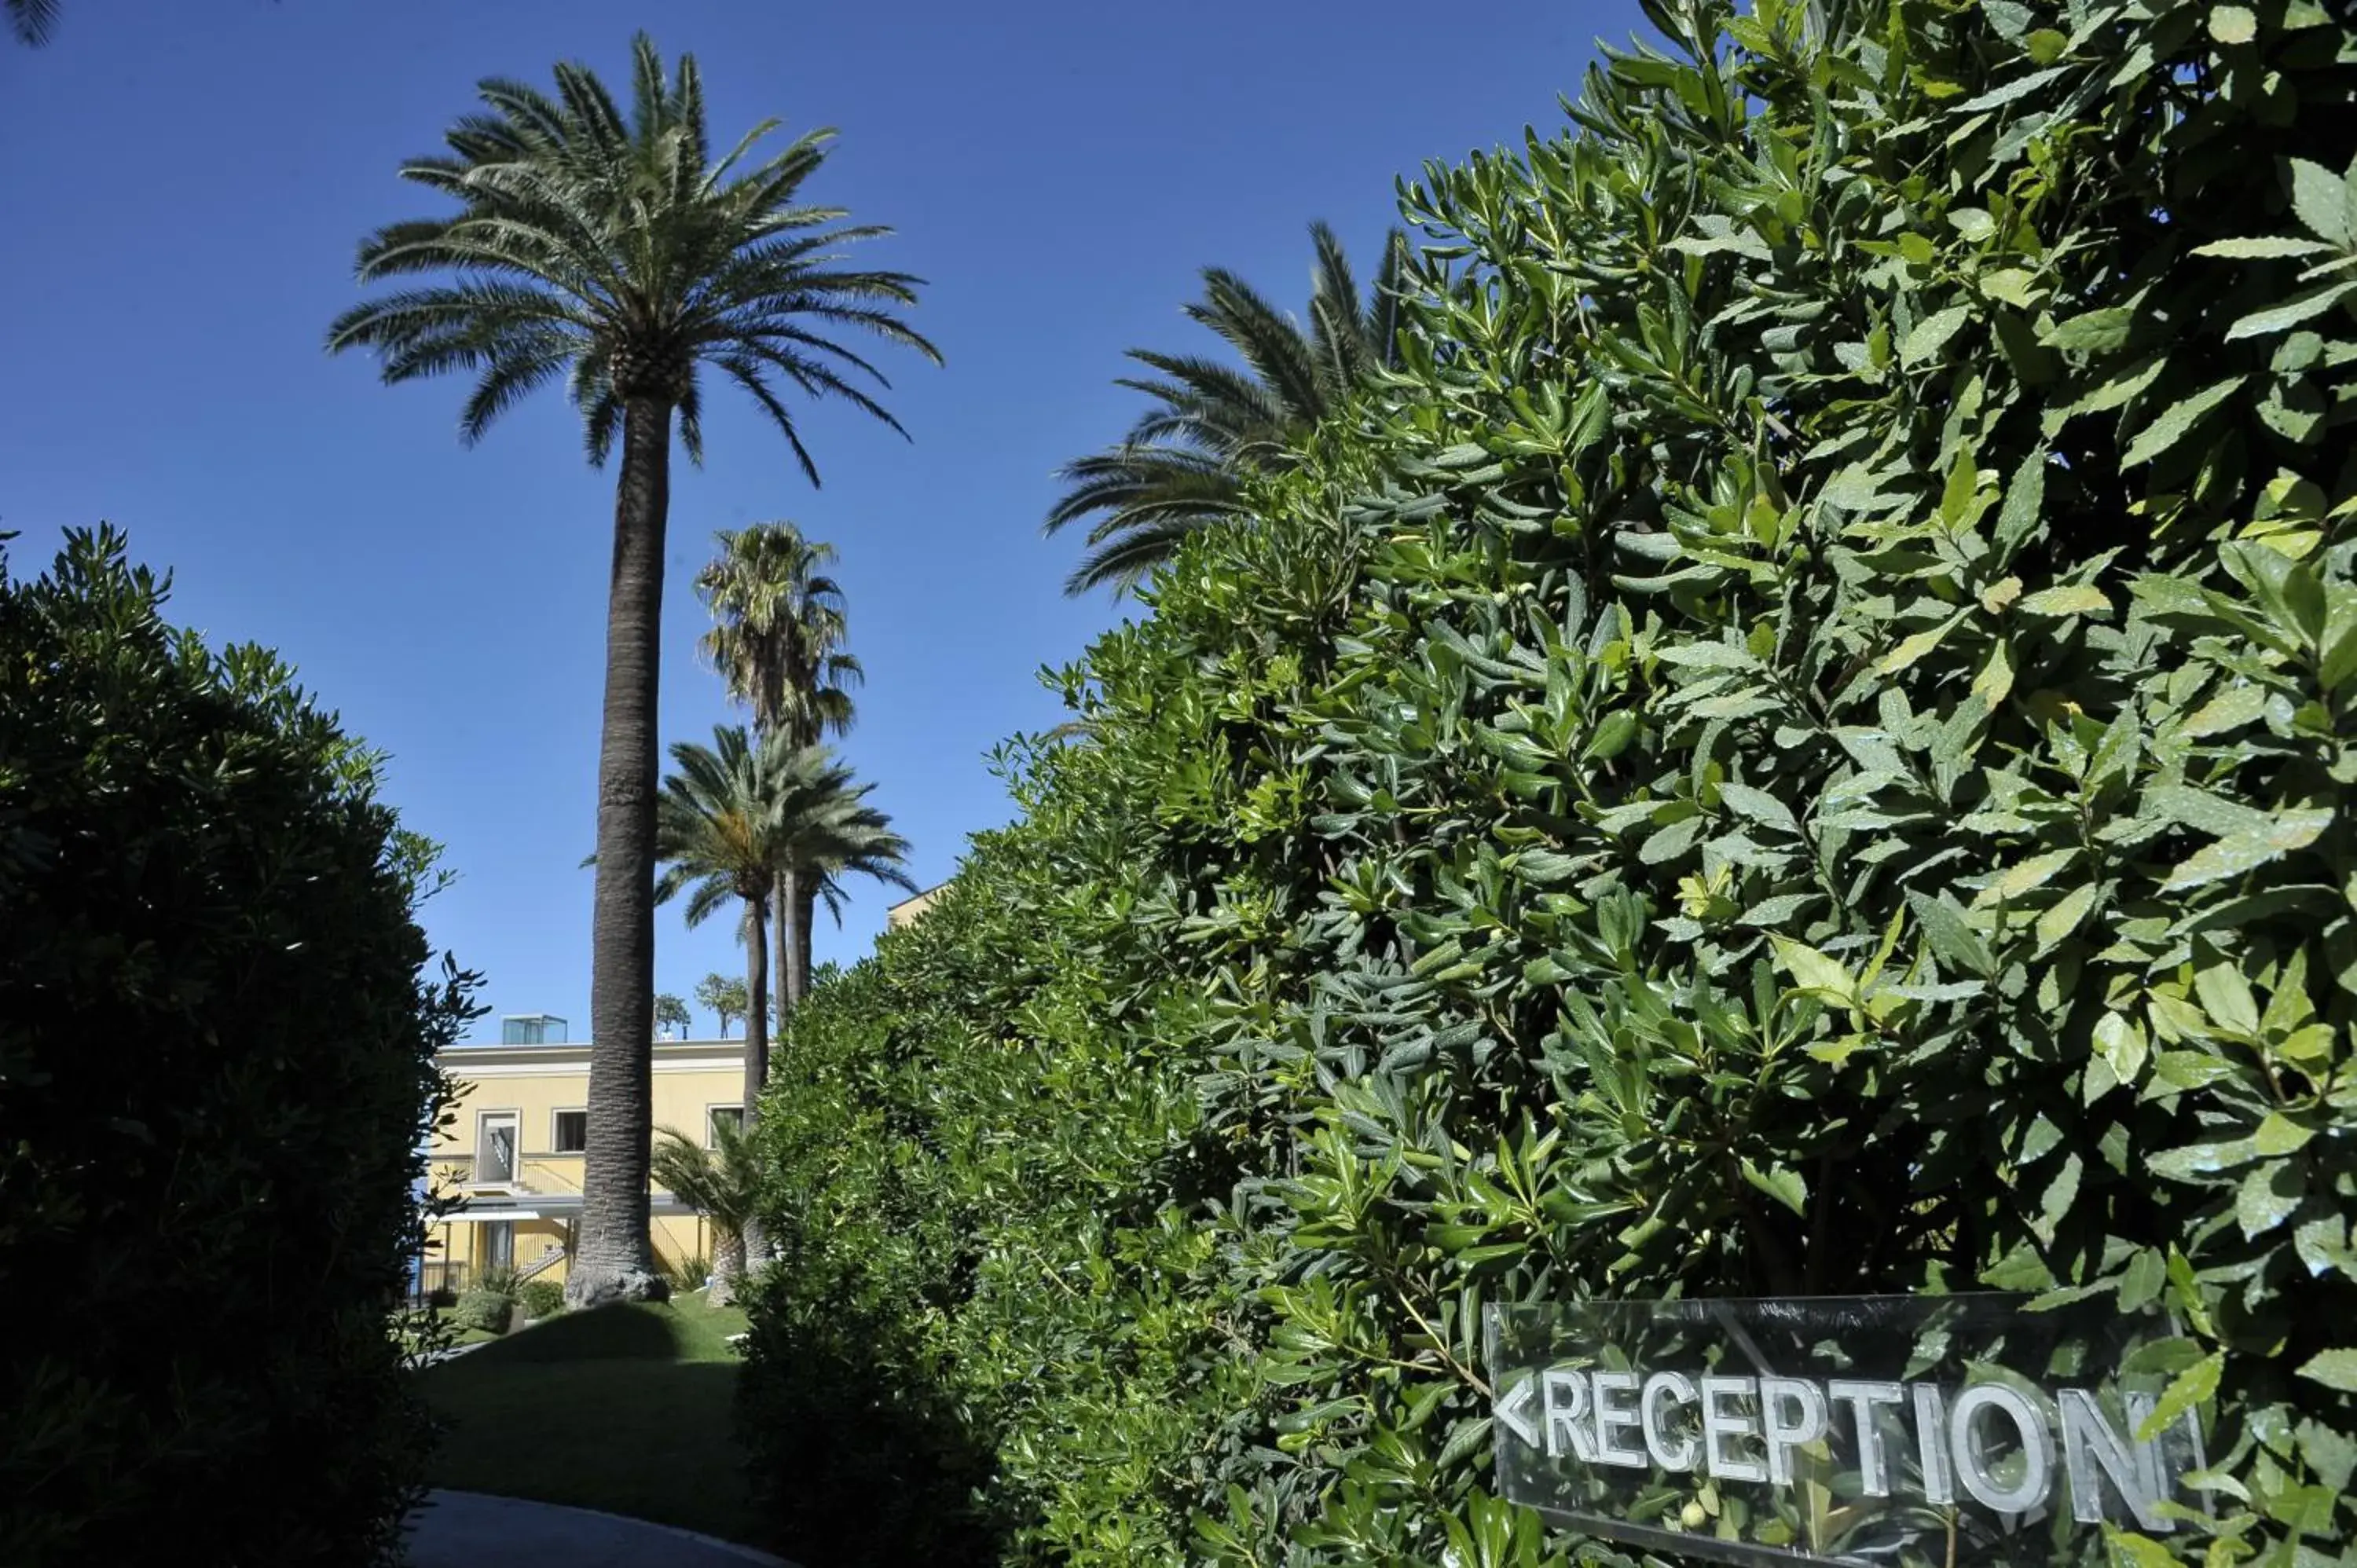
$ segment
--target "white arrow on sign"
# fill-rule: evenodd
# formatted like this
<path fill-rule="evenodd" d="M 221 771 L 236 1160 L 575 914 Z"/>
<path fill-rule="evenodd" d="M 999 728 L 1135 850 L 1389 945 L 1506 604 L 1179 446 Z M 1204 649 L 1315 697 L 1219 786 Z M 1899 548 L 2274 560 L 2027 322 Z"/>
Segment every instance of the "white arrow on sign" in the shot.
<path fill-rule="evenodd" d="M 1493 1417 L 1522 1439 L 1525 1445 L 1535 1448 L 1541 1445 L 1541 1434 L 1531 1418 L 1529 1408 L 1539 1391 L 1539 1380 L 1535 1373 L 1525 1377 L 1502 1396 L 1497 1399 L 1493 1406 Z"/>

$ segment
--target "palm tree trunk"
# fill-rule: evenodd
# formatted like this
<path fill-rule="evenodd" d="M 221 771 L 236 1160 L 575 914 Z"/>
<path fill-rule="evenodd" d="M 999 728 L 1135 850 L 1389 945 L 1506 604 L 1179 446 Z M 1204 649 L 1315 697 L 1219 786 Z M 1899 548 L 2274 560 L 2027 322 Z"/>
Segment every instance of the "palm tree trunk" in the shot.
<path fill-rule="evenodd" d="M 798 890 L 799 905 L 797 914 L 798 970 L 801 990 L 795 997 L 797 1004 L 807 997 L 813 970 L 813 949 L 815 907 L 817 900 L 817 877 L 812 876 Z"/>
<path fill-rule="evenodd" d="M 745 1237 L 716 1226 L 714 1233 L 714 1252 L 710 1263 L 710 1282 L 705 1294 L 708 1305 L 717 1306 L 732 1305 L 746 1273 L 748 1240 Z"/>
<path fill-rule="evenodd" d="M 778 940 L 780 972 L 780 1014 L 787 1015 L 804 998 L 808 988 L 807 957 L 810 950 L 806 929 L 811 898 L 803 885 L 811 880 L 802 869 L 790 865 L 780 872 L 778 880 L 779 918 Z"/>
<path fill-rule="evenodd" d="M 769 1057 L 768 1014 L 769 1010 L 768 938 L 763 910 L 757 905 L 748 907 L 747 922 L 748 994 L 750 1006 L 747 1025 L 742 1090 L 745 1124 L 749 1127 L 756 1119 L 759 1097 L 767 1081 Z"/>
<path fill-rule="evenodd" d="M 655 803 L 659 784 L 657 707 L 671 406 L 659 398 L 636 394 L 625 403 L 621 470 L 617 490 L 597 799 L 592 942 L 591 1051 L 578 1253 L 569 1267 L 566 1297 L 576 1307 L 626 1299 L 659 1299 L 666 1293 L 650 1236 L 651 1084 L 654 947 Z"/>
<path fill-rule="evenodd" d="M 766 1085 L 769 1067 L 769 1003 L 768 940 L 763 909 L 759 904 L 748 904 L 747 915 L 748 1014 L 741 1095 L 743 1125 L 749 1132 L 757 1122 L 759 1098 Z M 741 1235 L 735 1237 L 737 1271 L 741 1274 L 748 1262 L 762 1258 L 765 1249 L 758 1220 L 748 1217 Z M 718 1262 L 716 1257 L 715 1273 L 718 1275 Z"/>

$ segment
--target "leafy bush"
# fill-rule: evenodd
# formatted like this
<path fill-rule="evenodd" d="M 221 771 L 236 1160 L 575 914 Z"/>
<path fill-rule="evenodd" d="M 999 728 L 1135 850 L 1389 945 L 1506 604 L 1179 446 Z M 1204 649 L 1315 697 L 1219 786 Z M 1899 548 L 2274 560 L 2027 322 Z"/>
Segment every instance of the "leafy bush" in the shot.
<path fill-rule="evenodd" d="M 965 1550 L 1006 1561 L 1551 1563 L 1574 1543 L 1490 1499 L 1479 1307 L 1542 1298 L 2007 1289 L 2177 1313 L 2183 1333 L 2147 1350 L 2202 1412 L 2216 1509 L 2163 1541 L 2122 1534 L 2086 1549 L 2141 1564 L 2324 1562 L 2348 1550 L 2357 1435 L 2357 831 L 2341 803 L 2356 772 L 2357 33 L 2319 5 L 1784 5 L 1652 11 L 1667 43 L 1592 75 L 1569 134 L 1427 172 L 1402 204 L 1430 241 L 1400 379 L 1262 491 L 1254 521 L 1193 542 L 1128 626 L 1060 677 L 1082 738 L 1009 749 L 1021 822 L 985 836 L 942 903 L 798 1011 L 763 1117 L 785 1262 L 755 1304 L 745 1431 L 768 1477 L 808 1458 L 781 1412 L 912 1412 L 927 1444 L 833 1455 L 781 1518 L 829 1520 L 913 1462 L 933 1485 L 980 1477 Z"/>
<path fill-rule="evenodd" d="M 459 1295 L 451 1315 L 452 1322 L 460 1329 L 500 1335 L 507 1333 L 516 1310 L 516 1300 L 509 1294 L 483 1289 L 469 1289 Z"/>
<path fill-rule="evenodd" d="M 708 1283 L 710 1277 L 710 1260 L 701 1255 L 681 1259 L 679 1262 L 663 1270 L 663 1275 L 673 1294 L 683 1294 L 701 1290 Z"/>
<path fill-rule="evenodd" d="M 517 1299 L 517 1272 L 511 1267 L 487 1267 L 480 1273 L 471 1289 L 474 1293 L 492 1295 L 511 1301 Z"/>
<path fill-rule="evenodd" d="M 563 1287 L 551 1280 L 534 1279 L 524 1283 L 514 1292 L 514 1298 L 523 1316 L 538 1320 L 555 1316 L 563 1308 Z"/>
<path fill-rule="evenodd" d="M 996 905 L 981 888 L 1001 888 L 1056 868 L 1027 858 L 1020 828 L 979 845 L 970 874 L 916 926 L 884 939 L 883 957 L 826 982 L 795 1011 L 789 1074 L 764 1103 L 759 1130 L 775 1165 L 767 1227 L 780 1258 L 752 1290 L 737 1423 L 782 1539 L 808 1560 L 839 1564 L 999 1562 L 1040 1487 L 1071 1487 L 1071 1528 L 1125 1493 L 1158 1488 L 1155 1466 L 1115 1447 L 1113 1400 L 1166 1440 L 1191 1439 L 1197 1426 L 1172 1371 L 1199 1314 L 1172 1316 L 1145 1292 L 1114 1283 L 1101 1250 L 1108 1212 L 1132 1200 L 1151 1161 L 1172 1142 L 1170 1074 L 1094 1030 L 1084 970 L 1045 961 L 1061 929 Z M 1038 1422 L 1082 1421 L 1092 1436 L 1090 1466 L 1058 1447 L 1003 1449 L 995 1434 L 1028 1414 Z M 1055 1058 L 993 1027 L 1027 994 L 1043 1028 L 1067 1027 Z M 1171 1542 L 1153 1509 L 1135 1509 L 1138 1546 Z M 884 1477 L 899 1504 L 873 1506 Z"/>
<path fill-rule="evenodd" d="M 13 1564 L 146 1562 L 166 1539 L 181 1561 L 258 1565 L 390 1561 L 400 1515 L 419 1495 L 429 1427 L 405 1380 L 393 1317 L 424 1237 L 412 1184 L 425 1174 L 414 1154 L 447 1090 L 433 1058 L 470 1016 L 468 976 L 427 977 L 428 947 L 414 916 L 433 854 L 376 798 L 380 764 L 295 689 L 283 664 L 252 646 L 214 652 L 161 620 L 162 585 L 125 564 L 121 536 L 73 532 L 48 576 L 0 583 L 0 1278 L 13 1328 L 0 1396 L 0 1538 Z"/>

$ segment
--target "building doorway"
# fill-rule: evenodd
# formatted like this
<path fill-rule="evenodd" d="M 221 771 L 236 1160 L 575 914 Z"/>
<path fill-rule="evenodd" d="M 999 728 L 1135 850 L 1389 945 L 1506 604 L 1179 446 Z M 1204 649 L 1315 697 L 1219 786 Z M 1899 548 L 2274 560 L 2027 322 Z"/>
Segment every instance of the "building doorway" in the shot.
<path fill-rule="evenodd" d="M 514 1221 L 500 1220 L 479 1224 L 481 1255 L 479 1262 L 481 1273 L 512 1271 L 513 1265 Z"/>
<path fill-rule="evenodd" d="M 518 1115 L 512 1112 L 481 1113 L 479 1119 L 479 1138 L 472 1180 L 478 1184 L 511 1184 L 515 1180 L 518 1141 Z"/>

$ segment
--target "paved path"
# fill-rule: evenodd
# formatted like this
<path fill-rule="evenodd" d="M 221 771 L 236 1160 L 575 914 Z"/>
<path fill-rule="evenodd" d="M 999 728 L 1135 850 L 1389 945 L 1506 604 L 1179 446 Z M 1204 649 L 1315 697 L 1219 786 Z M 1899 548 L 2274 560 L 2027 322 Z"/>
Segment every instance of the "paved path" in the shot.
<path fill-rule="evenodd" d="M 420 1366 L 433 1366 L 471 1352 L 495 1341 L 487 1339 L 466 1344 L 449 1347 L 429 1353 L 424 1359 Z"/>
<path fill-rule="evenodd" d="M 695 1533 L 600 1512 L 463 1491 L 436 1490 L 412 1520 L 409 1568 L 481 1568 L 498 1563 L 560 1564 L 566 1568 L 794 1568 L 777 1556 Z"/>

